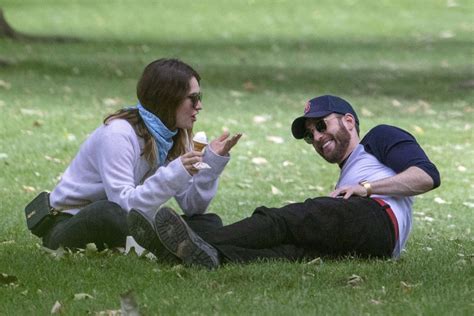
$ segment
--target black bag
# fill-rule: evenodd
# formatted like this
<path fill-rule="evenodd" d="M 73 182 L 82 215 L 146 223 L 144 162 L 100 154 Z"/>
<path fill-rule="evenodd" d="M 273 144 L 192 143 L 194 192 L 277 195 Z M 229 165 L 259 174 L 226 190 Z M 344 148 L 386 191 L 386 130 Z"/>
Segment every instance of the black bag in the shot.
<path fill-rule="evenodd" d="M 25 207 L 25 211 L 27 226 L 30 231 L 35 235 L 39 237 L 43 237 L 49 229 L 53 226 L 54 222 L 54 218 L 59 212 L 50 206 L 49 197 L 49 192 L 42 192 Z"/>

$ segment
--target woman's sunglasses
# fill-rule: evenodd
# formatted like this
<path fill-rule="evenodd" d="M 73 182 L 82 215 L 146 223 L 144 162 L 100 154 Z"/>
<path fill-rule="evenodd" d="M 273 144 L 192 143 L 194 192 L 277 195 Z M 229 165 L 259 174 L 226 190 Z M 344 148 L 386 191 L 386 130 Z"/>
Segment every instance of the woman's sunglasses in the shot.
<path fill-rule="evenodd" d="M 320 133 L 324 133 L 327 129 L 327 124 L 326 122 L 332 119 L 343 117 L 341 116 L 334 116 L 336 117 L 329 118 L 325 118 L 314 122 L 314 129 Z M 314 133 L 307 129 L 303 137 L 304 141 L 309 144 L 313 144 L 314 138 Z"/>
<path fill-rule="evenodd" d="M 193 93 L 187 96 L 192 102 L 192 106 L 195 110 L 199 101 L 202 101 L 202 93 L 200 92 L 196 92 L 198 93 Z"/>

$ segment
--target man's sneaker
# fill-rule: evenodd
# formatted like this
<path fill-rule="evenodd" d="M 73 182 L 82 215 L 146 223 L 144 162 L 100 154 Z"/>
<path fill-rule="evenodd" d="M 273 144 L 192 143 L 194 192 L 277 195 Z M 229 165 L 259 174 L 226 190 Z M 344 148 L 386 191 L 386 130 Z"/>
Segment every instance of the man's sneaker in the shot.
<path fill-rule="evenodd" d="M 154 220 L 156 232 L 163 245 L 172 253 L 176 256 L 182 259 L 185 265 L 199 265 L 211 269 L 217 268 L 220 265 L 218 252 L 215 248 L 206 242 L 194 232 L 178 214 L 172 209 L 164 206 L 163 208 L 159 209 Z"/>
<path fill-rule="evenodd" d="M 171 264 L 175 264 L 180 262 L 180 260 L 165 248 L 158 237 L 151 219 L 149 219 L 143 211 L 136 209 L 131 209 L 127 217 L 127 221 L 130 235 L 133 237 L 138 244 L 152 253 L 156 256 L 158 261 Z"/>

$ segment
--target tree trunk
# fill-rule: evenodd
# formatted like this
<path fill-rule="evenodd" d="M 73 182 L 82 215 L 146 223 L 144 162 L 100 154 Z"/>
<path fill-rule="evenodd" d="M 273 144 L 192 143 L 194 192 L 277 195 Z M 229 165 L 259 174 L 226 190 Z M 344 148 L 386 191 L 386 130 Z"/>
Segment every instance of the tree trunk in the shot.
<path fill-rule="evenodd" d="M 16 31 L 7 21 L 4 16 L 2 9 L 0 7 L 0 38 L 10 38 L 16 40 L 40 41 L 43 42 L 75 42 L 79 41 L 78 39 L 73 37 L 42 35 L 31 35 Z"/>
<path fill-rule="evenodd" d="M 20 37 L 21 37 L 20 34 L 13 29 L 6 20 L 3 13 L 3 11 L 0 7 L 0 37 L 5 37 L 14 39 Z"/>

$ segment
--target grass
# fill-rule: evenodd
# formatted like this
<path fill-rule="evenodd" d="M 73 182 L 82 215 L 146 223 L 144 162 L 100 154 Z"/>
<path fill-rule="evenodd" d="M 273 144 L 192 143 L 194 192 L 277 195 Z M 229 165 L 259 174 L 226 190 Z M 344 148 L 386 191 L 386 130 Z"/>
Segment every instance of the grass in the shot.
<path fill-rule="evenodd" d="M 61 302 L 65 314 L 81 314 L 120 309 L 119 295 L 132 288 L 144 314 L 297 314 L 379 314 L 468 315 L 474 312 L 473 244 L 472 225 L 474 190 L 472 22 L 473 4 L 469 1 L 251 1 L 82 1 L 1 1 L 7 19 L 18 29 L 26 33 L 74 36 L 82 40 L 74 43 L 18 42 L 0 38 L 0 57 L 11 63 L 0 68 L 0 217 L 0 272 L 17 277 L 16 283 L 0 286 L 0 315 L 48 314 L 56 300 Z M 111 253 L 67 255 L 58 260 L 38 248 L 39 240 L 26 230 L 22 208 L 40 190 L 51 190 L 82 142 L 108 112 L 135 102 L 134 86 L 144 66 L 154 58 L 179 57 L 194 66 L 202 74 L 205 103 L 195 128 L 217 137 L 223 128 L 245 133 L 221 179 L 220 189 L 209 210 L 220 214 L 227 224 L 249 215 L 258 205 L 277 206 L 330 192 L 338 175 L 337 167 L 326 164 L 305 144 L 292 139 L 289 129 L 292 119 L 300 114 L 307 98 L 330 92 L 350 100 L 360 114 L 362 134 L 378 123 L 395 124 L 413 133 L 442 173 L 442 187 L 417 198 L 414 209 L 414 230 L 401 260 L 394 262 L 357 260 L 325 261 L 321 264 L 266 262 L 244 265 L 227 265 L 214 272 L 158 265 L 148 260 Z M 264 157 L 269 163 L 258 166 L 251 162 L 254 157 Z M 73 300 L 76 293 L 89 293 L 93 299 Z M 283 145 L 267 140 L 268 136 L 282 137 Z M 348 281 L 353 274 L 363 279 L 352 286 Z M 255 123 L 256 116 L 263 118 L 264 123 Z M 282 193 L 272 194 L 272 185 Z"/>

